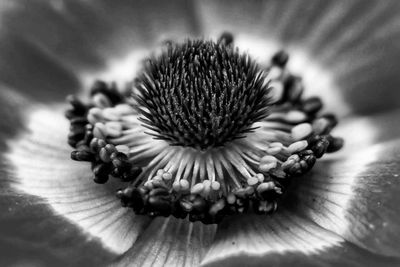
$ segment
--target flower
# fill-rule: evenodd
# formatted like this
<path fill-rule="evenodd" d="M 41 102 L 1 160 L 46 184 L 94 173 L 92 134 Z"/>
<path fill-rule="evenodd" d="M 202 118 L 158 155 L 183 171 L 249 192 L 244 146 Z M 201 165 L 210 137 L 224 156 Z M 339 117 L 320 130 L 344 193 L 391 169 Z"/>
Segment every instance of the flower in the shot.
<path fill-rule="evenodd" d="M 119 2 L 111 4 L 104 1 L 70 1 L 12 2 L 2 1 L 1 6 L 0 78 L 2 86 L 0 101 L 1 126 L 1 202 L 4 207 L 0 216 L 1 246 L 5 255 L 1 261 L 5 265 L 29 263 L 39 265 L 93 265 L 113 262 L 122 265 L 204 265 L 256 265 L 297 263 L 303 265 L 399 265 L 397 245 L 399 238 L 398 220 L 399 165 L 396 159 L 399 150 L 397 118 L 399 105 L 396 88 L 400 82 L 397 74 L 399 49 L 398 14 L 400 7 L 396 1 L 345 2 L 307 1 L 223 2 Z M 239 215 L 216 226 L 169 218 L 151 218 L 135 215 L 121 207 L 114 194 L 117 185 L 98 186 L 91 182 L 89 167 L 69 160 L 69 148 L 65 145 L 68 123 L 63 117 L 65 94 L 79 92 L 95 79 L 129 81 L 137 62 L 165 38 L 178 39 L 203 36 L 214 38 L 224 31 L 233 31 L 239 47 L 261 61 L 282 47 L 288 50 L 291 56 L 289 69 L 303 76 L 308 93 L 323 98 L 327 109 L 339 114 L 341 121 L 335 133 L 347 141 L 343 151 L 316 164 L 312 173 L 294 185 L 284 201 L 284 207 L 271 216 Z"/>
<path fill-rule="evenodd" d="M 123 90 L 101 81 L 96 81 L 90 91 L 90 100 L 86 103 L 73 96 L 67 97 L 72 107 L 65 112 L 71 124 L 67 142 L 75 149 L 70 155 L 73 160 L 90 162 L 95 182 L 102 185 L 112 178 L 118 178 L 123 188 L 116 192 L 123 206 L 132 208 L 137 215 L 172 216 L 182 219 L 188 217 L 190 221 L 200 221 L 206 224 L 218 223 L 228 215 L 247 213 L 267 214 L 277 209 L 277 202 L 295 176 L 304 176 L 324 154 L 339 151 L 343 145 L 343 139 L 332 136 L 330 132 L 338 124 L 334 114 L 319 114 L 323 104 L 318 97 L 304 98 L 301 79 L 291 74 L 285 67 L 288 60 L 288 54 L 282 50 L 272 57 L 271 65 L 264 70 L 249 55 L 234 48 L 233 36 L 225 32 L 218 41 L 188 40 L 181 44 L 168 43 L 158 56 L 153 56 L 145 60 L 143 68 L 129 87 Z"/>

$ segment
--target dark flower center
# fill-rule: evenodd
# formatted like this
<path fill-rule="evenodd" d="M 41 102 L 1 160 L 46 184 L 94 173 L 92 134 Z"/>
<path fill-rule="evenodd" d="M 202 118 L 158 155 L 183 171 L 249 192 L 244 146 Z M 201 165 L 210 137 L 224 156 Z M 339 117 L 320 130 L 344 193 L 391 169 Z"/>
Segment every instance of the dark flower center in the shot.
<path fill-rule="evenodd" d="M 246 54 L 240 54 L 238 50 L 222 42 L 200 41 L 190 41 L 173 46 L 169 44 L 166 50 L 158 57 L 154 57 L 148 60 L 143 73 L 137 80 L 136 86 L 139 91 L 139 95 L 134 95 L 140 105 L 139 109 L 146 127 L 152 130 L 157 138 L 166 140 L 173 145 L 189 146 L 201 149 L 211 147 L 220 146 L 227 142 L 242 137 L 253 129 L 251 125 L 267 116 L 268 100 L 268 91 L 264 73 L 252 59 Z"/>

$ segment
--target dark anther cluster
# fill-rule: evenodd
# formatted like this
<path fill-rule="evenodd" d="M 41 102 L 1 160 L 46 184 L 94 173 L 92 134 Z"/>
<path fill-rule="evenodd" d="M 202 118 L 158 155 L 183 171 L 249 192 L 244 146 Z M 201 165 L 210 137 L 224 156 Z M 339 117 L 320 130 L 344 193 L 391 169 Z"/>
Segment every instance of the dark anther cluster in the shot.
<path fill-rule="evenodd" d="M 132 208 L 136 214 L 146 214 L 152 216 L 172 216 L 182 219 L 187 217 L 191 222 L 200 221 L 205 224 L 211 224 L 218 223 L 225 217 L 229 215 L 251 212 L 259 214 L 269 214 L 276 210 L 276 203 L 272 201 L 281 194 L 281 190 L 276 183 L 271 181 L 271 186 L 260 193 L 256 193 L 253 187 L 248 187 L 234 192 L 235 199 L 230 202 L 230 198 L 222 197 L 215 201 L 209 200 L 198 194 L 179 194 L 181 195 L 172 194 L 168 188 L 160 185 L 150 190 L 144 186 L 135 187 L 130 185 L 126 188 L 118 191 L 117 195 L 121 200 L 123 206 Z"/>
<path fill-rule="evenodd" d="M 125 181 L 131 181 L 140 174 L 141 169 L 135 167 L 129 162 L 127 157 L 124 153 L 118 152 L 113 144 L 108 144 L 105 140 L 93 137 L 93 126 L 88 122 L 87 117 L 88 110 L 93 106 L 90 104 L 86 104 L 72 95 L 67 98 L 72 108 L 66 111 L 66 116 L 70 121 L 70 132 L 68 136 L 68 143 L 76 150 L 71 153 L 71 159 L 78 161 L 86 161 L 91 162 L 92 171 L 94 175 L 94 182 L 102 184 L 108 181 L 110 175 Z M 91 96 L 93 97 L 97 94 L 102 94 L 114 105 L 120 103 L 125 97 L 112 85 L 110 86 L 101 81 L 96 81 L 91 90 Z"/>

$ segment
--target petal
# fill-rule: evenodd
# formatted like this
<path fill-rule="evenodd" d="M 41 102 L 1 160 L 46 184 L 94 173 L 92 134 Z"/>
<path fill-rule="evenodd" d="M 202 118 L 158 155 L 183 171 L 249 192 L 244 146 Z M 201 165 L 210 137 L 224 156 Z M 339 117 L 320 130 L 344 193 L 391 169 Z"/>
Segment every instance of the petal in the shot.
<path fill-rule="evenodd" d="M 228 219 L 218 227 L 216 239 L 202 264 L 216 266 L 220 264 L 239 266 L 245 263 L 252 266 L 271 264 L 284 265 L 294 263 L 306 266 L 325 264 L 364 265 L 373 263 L 390 265 L 397 261 L 399 256 L 397 245 L 400 240 L 398 223 L 400 210 L 395 204 L 399 194 L 400 182 L 398 178 L 400 168 L 395 159 L 398 157 L 400 141 L 390 141 L 399 136 L 400 127 L 397 123 L 399 110 L 370 117 L 359 117 L 346 120 L 339 125 L 336 134 L 345 138 L 346 144 L 343 150 L 317 163 L 311 174 L 297 179 L 284 200 L 279 211 L 271 216 L 255 216 L 251 218 L 244 216 Z M 366 260 L 360 262 L 359 257 Z"/>
<path fill-rule="evenodd" d="M 0 113 L 1 117 L 0 124 L 0 146 L 1 148 L 5 147 L 5 140 L 10 137 L 18 133 L 18 131 L 24 128 L 22 109 L 28 105 L 30 101 L 23 97 L 19 94 L 0 84 Z"/>
<path fill-rule="evenodd" d="M 400 127 L 397 123 L 399 111 L 382 114 L 367 118 L 359 118 L 347 121 L 337 131 L 342 133 L 348 145 L 344 147 L 343 151 L 317 164 L 311 175 L 298 180 L 291 190 L 290 196 L 286 201 L 288 210 L 299 213 L 315 222 L 322 227 L 336 233 L 346 240 L 354 243 L 359 246 L 376 254 L 400 257 L 397 245 L 400 239 L 398 223 L 400 219 L 397 214 L 400 214 L 400 208 L 395 204 L 399 194 L 400 182 L 398 178 L 400 167 L 397 160 L 399 148 L 399 142 L 398 137 L 400 133 Z"/>
<path fill-rule="evenodd" d="M 61 266 L 67 262 L 73 265 L 97 265 L 105 261 L 109 261 L 112 255 L 103 249 L 99 242 L 90 242 L 85 234 L 75 226 L 67 222 L 61 216 L 55 215 L 42 198 L 27 195 L 15 189 L 14 185 L 16 180 L 11 164 L 5 153 L 7 153 L 7 141 L 25 128 L 24 111 L 33 104 L 18 94 L 5 87 L 1 87 L 0 94 L 0 112 L 1 116 L 0 125 L 0 201 L 0 247 L 2 254 L 0 261 L 1 266 L 33 265 L 42 266 Z M 90 256 L 100 251 L 104 251 L 97 257 Z"/>
<path fill-rule="evenodd" d="M 79 229 L 61 217 L 55 214 L 41 198 L 19 193 L 10 187 L 10 181 L 14 178 L 4 170 L 10 169 L 6 162 L 0 162 L 0 208 L 2 212 L 0 214 L 0 250 L 3 252 L 0 260 L 0 266 L 63 266 L 67 263 L 73 266 L 95 266 L 111 260 L 115 255 L 102 247 L 100 243 L 95 240 L 91 240 Z M 94 258 L 93 255 L 99 255 Z"/>
<path fill-rule="evenodd" d="M 385 255 L 400 257 L 400 253 L 398 249 L 398 245 L 400 241 L 400 229 L 399 225 L 400 219 L 400 208 L 398 204 L 400 199 L 400 167 L 398 159 L 400 155 L 400 139 L 373 147 L 371 150 L 375 150 L 377 160 L 371 164 L 360 174 L 356 184 L 353 187 L 354 196 L 352 200 L 349 204 L 347 220 L 353 223 L 348 233 L 346 233 L 345 238 L 371 251 Z"/>
<path fill-rule="evenodd" d="M 336 1 L 305 0 L 284 2 L 272 0 L 255 2 L 241 1 L 202 1 L 198 3 L 203 28 L 206 34 L 214 36 L 223 31 L 231 31 L 237 35 L 240 43 L 245 43 L 245 48 L 251 47 L 251 51 L 258 51 L 261 59 L 283 47 L 288 50 L 291 56 L 289 67 L 304 78 L 305 86 L 310 93 L 322 96 L 332 109 L 336 107 L 335 111 L 345 115 L 349 112 L 368 113 L 391 109 L 400 106 L 397 88 L 400 84 L 400 80 L 397 74 L 400 64 L 397 59 L 400 54 L 400 31 L 398 26 L 400 22 L 399 12 L 400 6 L 399 1 L 348 1 L 344 3 Z M 347 110 L 343 110 L 343 98 L 347 104 Z"/>
<path fill-rule="evenodd" d="M 10 176 L 10 189 L 17 196 L 23 196 L 27 194 L 39 197 L 50 206 L 56 217 L 60 216 L 77 226 L 86 234 L 87 238 L 97 240 L 110 252 L 119 254 L 125 252 L 133 243 L 149 222 L 149 218 L 135 215 L 128 209 L 123 209 L 115 196 L 116 184 L 108 187 L 97 185 L 91 180 L 91 171 L 87 164 L 75 162 L 69 159 L 70 150 L 66 144 L 66 137 L 69 123 L 63 118 L 61 109 L 66 107 L 55 106 L 51 109 L 41 107 L 31 108 L 28 120 L 28 132 L 22 134 L 14 140 L 8 142 L 9 152 L 4 156 L 10 165 L 6 166 Z"/>
<path fill-rule="evenodd" d="M 307 254 L 299 252 L 291 251 L 283 253 L 270 253 L 259 255 L 244 255 L 239 253 L 230 255 L 225 257 L 220 253 L 218 258 L 211 259 L 207 256 L 202 266 L 249 266 L 247 267 L 254 266 L 301 266 L 308 267 L 313 266 L 317 267 L 324 266 L 351 266 L 355 267 L 372 266 L 398 266 L 400 262 L 398 258 L 380 256 L 359 248 L 348 242 L 341 242 L 340 245 L 324 249 L 314 254 Z M 225 246 L 229 246 L 230 243 L 226 243 Z"/>
<path fill-rule="evenodd" d="M 205 265 L 218 263 L 222 261 L 227 266 L 236 261 L 230 261 L 231 257 L 237 260 L 241 255 L 246 259 L 255 258 L 277 253 L 281 254 L 293 252 L 300 252 L 309 255 L 317 252 L 331 246 L 339 246 L 343 239 L 336 235 L 320 227 L 311 221 L 304 219 L 296 214 L 284 211 L 280 211 L 270 216 L 245 215 L 228 218 L 219 226 L 216 238 L 202 263 Z"/>
<path fill-rule="evenodd" d="M 400 152 L 400 139 L 372 146 L 364 150 L 359 154 L 346 159 L 338 160 L 321 164 L 311 176 L 298 183 L 290 203 L 298 203 L 293 209 L 301 211 L 303 215 L 311 219 L 321 226 L 337 233 L 347 240 L 375 253 L 390 256 L 400 257 L 397 245 L 400 240 L 399 216 L 400 208 L 397 204 L 400 192 L 400 167 L 397 159 Z"/>
<path fill-rule="evenodd" d="M 88 75 L 103 72 L 114 60 L 122 61 L 134 51 L 151 48 L 160 42 L 162 38 L 182 38 L 193 34 L 197 35 L 199 30 L 193 6 L 185 1 L 174 1 L 170 3 L 163 1 L 122 1 L 111 4 L 107 1 L 51 1 L 47 0 L 34 2 L 26 0 L 1 5 L 0 21 L 0 82 L 10 87 L 20 91 L 39 101 L 64 99 L 65 95 L 76 91 L 83 86 L 81 81 Z M 130 80 L 134 73 L 133 68 L 131 74 Z M 91 79 L 99 77 L 96 75 Z"/>
<path fill-rule="evenodd" d="M 368 115 L 369 116 L 353 116 L 340 120 L 338 126 L 331 132 L 335 136 L 339 136 L 345 139 L 345 143 L 343 149 L 338 152 L 329 155 L 330 158 L 335 158 L 350 157 L 358 152 L 371 146 L 398 138 L 400 131 L 400 126 L 397 122 L 400 115 L 400 109 L 395 109 L 380 113 Z"/>
<path fill-rule="evenodd" d="M 396 89 L 400 82 L 396 74 L 399 64 L 395 59 L 398 54 L 398 6 L 395 1 L 381 4 L 378 0 L 367 4 L 352 1 L 345 4 L 317 1 L 310 4 L 299 1 L 280 4 L 276 2 L 260 2 L 256 4 L 216 2 L 199 3 L 205 27 L 204 34 L 230 29 L 264 38 L 269 35 L 288 45 L 293 54 L 294 67 L 302 66 L 304 76 L 315 93 L 323 95 L 329 101 L 331 109 L 341 109 L 344 115 L 352 110 L 362 113 L 390 109 L 399 105 Z M 110 68 L 110 58 L 123 58 L 130 54 L 131 47 L 137 47 L 132 33 L 144 34 L 144 39 L 136 42 L 142 44 L 155 39 L 151 29 L 170 25 L 160 13 L 173 17 L 182 25 L 183 11 L 173 12 L 175 5 L 150 5 L 145 7 L 127 4 L 115 9 L 106 3 L 72 2 L 50 7 L 38 3 L 36 9 L 19 10 L 14 17 L 1 16 L 6 26 L 17 25 L 6 30 L 2 27 L 1 40 L 10 40 L 0 45 L 0 81 L 23 92 L 40 101 L 59 99 L 66 93 L 78 89 L 87 74 Z M 344 160 L 334 159 L 330 169 L 321 164 L 315 175 L 305 179 L 306 183 L 299 183 L 298 194 L 291 197 L 300 199 L 299 205 L 288 207 L 293 213 L 286 211 L 271 219 L 272 223 L 244 222 L 242 227 L 248 232 L 263 225 L 268 229 L 277 229 L 281 232 L 290 232 L 284 226 L 290 219 L 303 222 L 301 226 L 290 225 L 299 240 L 308 237 L 306 228 L 322 235 L 328 239 L 320 248 L 314 248 L 303 254 L 320 252 L 319 256 L 328 262 L 338 263 L 337 258 L 322 251 L 347 255 L 337 244 L 344 246 L 350 259 L 361 249 L 352 247 L 341 238 L 349 240 L 372 251 L 389 255 L 397 255 L 393 248 L 398 237 L 391 234 L 395 225 L 385 223 L 397 220 L 392 207 L 395 191 L 390 184 L 398 185 L 385 176 L 390 176 L 387 165 L 396 165 L 392 158 L 396 153 L 387 150 L 393 143 L 362 150 L 374 140 L 386 140 L 384 128 L 370 127 L 370 131 L 358 133 L 351 147 L 360 152 L 355 156 L 349 152 L 342 153 Z M 50 119 L 58 120 L 62 118 L 41 108 L 33 111 L 29 121 L 41 121 L 42 126 L 28 126 L 32 132 L 20 136 L 8 145 L 12 148 L 6 157 L 15 167 L 9 179 L 13 181 L 11 193 L 39 195 L 45 204 L 49 203 L 58 216 L 65 218 L 98 239 L 107 243 L 109 251 L 122 252 L 121 245 L 113 240 L 113 231 L 118 232 L 125 227 L 117 227 L 118 223 L 108 227 L 106 221 L 114 216 L 104 217 L 109 212 L 89 205 L 80 205 L 85 198 L 73 189 L 78 185 L 88 186 L 87 194 L 94 196 L 96 202 L 101 203 L 110 191 L 94 189 L 95 185 L 83 180 L 87 169 L 65 160 L 68 156 L 67 149 L 59 146 L 65 139 L 48 134 L 53 131 L 61 135 L 62 122 L 49 125 Z M 385 184 L 363 173 L 380 160 L 387 152 L 390 157 L 378 164 L 376 177 L 385 177 Z M 100 221 L 94 225 L 84 223 L 82 208 L 98 209 L 100 214 L 90 214 L 87 221 Z M 190 227 L 155 221 L 155 226 L 167 225 L 162 229 L 178 228 L 177 232 L 187 232 Z M 133 254 L 126 254 L 132 259 L 135 254 L 153 250 L 142 239 Z M 256 248 L 258 255 L 274 253 L 270 246 L 259 240 L 261 246 Z M 348 232 L 349 221 L 354 222 L 354 213 L 362 219 L 355 221 L 357 233 Z M 152 24 L 153 19 L 142 18 L 141 14 L 154 14 L 164 18 Z M 181 261 L 187 256 L 175 257 L 164 251 L 164 246 L 158 245 L 162 255 Z M 378 200 L 367 190 L 377 191 L 379 198 L 386 201 L 383 208 L 378 205 Z M 339 184 L 331 184 L 331 169 L 339 179 Z M 142 31 L 131 30 L 125 25 L 134 22 Z M 55 188 L 53 175 L 65 182 Z M 382 237 L 378 237 L 369 230 L 370 223 Z M 187 8 L 184 15 L 195 16 L 193 9 Z M 114 14 L 110 20 L 116 19 L 118 23 L 106 20 L 108 12 Z M 343 98 L 350 104 L 348 110 L 341 104 Z M 76 175 L 64 171 L 69 168 L 79 171 Z M 160 12 L 152 7 L 168 8 L 168 12 Z M 341 237 L 324 230 L 320 226 L 339 233 Z M 299 251 L 297 245 L 293 244 L 288 251 Z M 248 241 L 241 237 L 241 250 Z M 234 228 L 242 231 L 241 226 L 232 222 Z M 17 131 L 12 127 L 8 127 L 9 134 Z M 318 225 L 311 223 L 307 218 L 315 219 Z M 382 195 L 381 185 L 389 195 Z M 85 33 L 75 32 L 79 28 L 85 29 Z M 309 197 L 314 194 L 320 198 L 314 200 Z M 61 40 L 61 44 L 55 45 L 53 40 Z M 98 224 L 106 227 L 104 231 L 98 228 Z M 56 25 L 53 31 L 46 25 Z M 178 248 L 171 253 L 178 253 L 183 250 Z M 372 201 L 361 202 L 368 196 Z M 374 213 L 368 211 L 369 206 L 374 208 Z M 65 196 L 78 200 L 78 204 Z M 40 138 L 35 138 L 35 132 L 40 134 Z M 371 216 L 374 220 L 366 219 L 366 215 Z M 79 212 L 67 212 L 72 208 Z M 129 215 L 121 212 L 121 218 Z M 177 248 L 185 244 L 176 243 Z M 58 34 L 65 31 L 70 34 Z M 360 185 L 359 181 L 367 177 Z M 59 35 L 54 39 L 49 36 Z M 128 243 L 122 242 L 122 247 Z"/>
<path fill-rule="evenodd" d="M 198 266 L 206 251 L 213 239 L 216 227 L 213 225 L 205 225 L 199 222 L 191 223 L 186 220 L 176 219 L 171 217 L 166 219 L 162 218 L 156 218 L 129 251 L 115 263 L 115 266 Z"/>
<path fill-rule="evenodd" d="M 377 255 L 361 248 L 349 242 L 309 220 L 292 212 L 282 210 L 272 216 L 241 216 L 225 220 L 218 228 L 218 232 L 212 245 L 202 262 L 202 266 L 289 266 L 293 264 L 297 266 L 397 266 L 400 262 L 399 258 Z"/>

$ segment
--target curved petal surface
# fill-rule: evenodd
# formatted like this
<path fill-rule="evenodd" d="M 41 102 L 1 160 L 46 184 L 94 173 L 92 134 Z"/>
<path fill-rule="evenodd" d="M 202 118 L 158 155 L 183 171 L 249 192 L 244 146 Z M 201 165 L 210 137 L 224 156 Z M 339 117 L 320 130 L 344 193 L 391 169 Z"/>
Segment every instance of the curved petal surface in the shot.
<path fill-rule="evenodd" d="M 39 101 L 52 100 L 63 100 L 66 94 L 75 92 L 82 87 L 82 79 L 89 74 L 109 68 L 110 62 L 114 60 L 122 60 L 133 51 L 153 47 L 165 38 L 184 37 L 191 35 L 197 35 L 199 30 L 193 6 L 185 1 L 174 1 L 166 3 L 165 1 L 120 1 L 116 4 L 105 1 L 30 1 L 6 1 L 0 7 L 0 82 Z"/>
<path fill-rule="evenodd" d="M 34 226 L 47 227 L 51 221 L 52 246 L 59 246 L 58 252 L 45 251 L 54 256 L 53 262 L 43 261 L 49 265 L 54 264 L 64 246 L 58 245 L 70 236 L 70 243 L 94 256 L 98 250 L 105 251 L 95 262 L 99 263 L 128 250 L 116 265 L 163 263 L 177 265 L 197 265 L 213 237 L 214 229 L 171 219 L 155 219 L 146 230 L 149 220 L 129 213 L 120 207 L 113 195 L 114 188 L 99 187 L 91 182 L 88 168 L 69 160 L 69 149 L 64 145 L 67 125 L 59 105 L 37 106 L 32 100 L 45 103 L 61 100 L 67 94 L 78 90 L 97 77 L 115 79 L 143 54 L 142 49 L 152 47 L 163 38 L 179 38 L 202 35 L 206 37 L 219 35 L 222 31 L 231 30 L 237 37 L 238 45 L 263 60 L 283 46 L 291 53 L 290 68 L 303 76 L 307 88 L 327 101 L 328 109 L 346 117 L 353 112 L 364 114 L 396 108 L 400 105 L 397 89 L 400 83 L 398 74 L 400 49 L 399 15 L 400 5 L 397 1 L 349 1 L 345 3 L 334 1 L 207 1 L 203 2 L 169 1 L 121 1 L 113 5 L 107 1 L 4 1 L 0 3 L 0 83 L 9 87 L 0 91 L 0 133 L 2 149 L 0 171 L 2 179 L 1 203 L 8 212 L 0 219 L 19 225 L 13 217 L 25 218 Z M 293 186 L 293 191 L 285 203 L 285 209 L 272 218 L 236 218 L 221 226 L 215 242 L 203 263 L 270 264 L 330 265 L 335 264 L 361 265 L 366 263 L 396 265 L 398 234 L 398 208 L 395 204 L 399 191 L 398 141 L 388 141 L 398 136 L 397 111 L 351 120 L 336 133 L 347 137 L 346 151 L 318 165 L 312 176 L 306 177 Z M 11 227 L 3 227 L 10 244 L 11 236 L 23 235 L 20 240 L 23 247 L 25 240 L 39 240 L 25 223 L 21 234 Z M 65 249 L 63 259 L 69 254 L 80 255 L 72 249 Z M 24 206 L 21 212 L 12 210 L 19 205 Z M 89 262 L 87 257 L 76 263 Z M 361 254 L 365 261 L 358 261 Z M 22 93 L 23 97 L 9 89 Z"/>
<path fill-rule="evenodd" d="M 70 150 L 65 143 L 68 126 L 68 121 L 62 117 L 62 107 L 53 106 L 53 109 L 33 107 L 30 111 L 27 128 L 27 133 L 23 133 L 20 137 L 8 143 L 10 150 L 4 157 L 10 162 L 12 180 L 11 185 L 17 194 L 27 194 L 37 196 L 44 199 L 48 203 L 58 216 L 62 216 L 79 227 L 91 236 L 100 240 L 103 245 L 113 253 L 123 253 L 130 247 L 150 220 L 146 217 L 136 216 L 129 210 L 122 208 L 114 193 L 116 188 L 108 188 L 94 183 L 91 178 L 91 172 L 89 166 L 69 160 Z"/>
<path fill-rule="evenodd" d="M 366 118 L 357 118 L 346 121 L 336 131 L 344 135 L 347 145 L 342 152 L 317 163 L 310 175 L 298 178 L 294 183 L 279 212 L 270 217 L 256 217 L 249 220 L 242 218 L 231 218 L 218 229 L 216 240 L 206 257 L 203 263 L 212 265 L 225 264 L 238 266 L 244 262 L 255 265 L 271 263 L 284 266 L 295 262 L 303 266 L 314 265 L 348 264 L 361 266 L 374 262 L 385 265 L 399 264 L 400 255 L 396 246 L 400 240 L 398 225 L 400 210 L 396 202 L 400 189 L 399 168 L 397 160 L 400 147 L 399 133 L 400 129 L 396 123 L 399 112 L 395 111 Z M 305 256 L 312 255 L 312 260 Z M 237 256 L 238 251 L 242 257 Z"/>
<path fill-rule="evenodd" d="M 398 14 L 400 10 L 400 3 L 396 1 L 363 1 L 353 0 L 344 2 L 316 0 L 284 1 L 271 0 L 267 1 L 202 1 L 197 3 L 201 16 L 202 27 L 207 35 L 215 36 L 224 31 L 232 31 L 262 55 L 272 53 L 283 47 L 288 50 L 292 58 L 289 62 L 304 78 L 307 90 L 312 90 L 312 94 L 328 95 L 327 99 L 336 112 L 344 114 L 349 112 L 368 113 L 389 109 L 400 105 L 396 89 L 400 84 L 398 73 L 400 64 L 397 59 L 400 54 L 400 18 Z M 347 103 L 348 111 L 343 110 L 342 98 Z"/>
<path fill-rule="evenodd" d="M 399 168 L 395 159 L 399 156 L 400 146 L 400 139 L 379 145 L 375 145 L 363 153 L 368 158 L 375 154 L 373 163 L 368 164 L 366 169 L 357 175 L 357 182 L 352 183 L 340 175 L 333 177 L 327 177 L 328 170 L 321 168 L 296 187 L 296 198 L 292 195 L 289 203 L 298 205 L 280 213 L 286 213 L 286 218 L 280 219 L 284 215 L 272 216 L 268 218 L 256 217 L 251 220 L 243 219 L 233 219 L 225 224 L 230 228 L 219 228 L 216 240 L 205 258 L 204 265 L 211 266 L 241 266 L 245 264 L 249 266 L 271 265 L 286 266 L 290 264 L 295 264 L 301 266 L 331 266 L 335 265 L 356 266 L 397 266 L 400 262 L 400 257 L 397 246 L 400 239 L 398 222 L 399 218 L 399 208 L 396 200 L 399 194 Z M 347 194 L 351 196 L 344 204 Z M 340 236 L 332 233 L 339 232 Z M 354 165 L 349 168 L 358 168 Z M 342 164 L 338 162 L 333 165 Z"/>
<path fill-rule="evenodd" d="M 275 253 L 283 254 L 293 252 L 301 252 L 308 255 L 312 254 L 331 246 L 339 246 L 343 239 L 336 235 L 320 227 L 311 221 L 306 220 L 295 214 L 282 211 L 276 213 L 272 216 L 245 215 L 226 219 L 223 224 L 219 225 L 217 237 L 205 258 L 203 262 L 204 265 L 222 261 L 228 266 L 232 263 L 230 257 L 234 258 L 240 255 L 246 257 L 259 257 Z"/>
<path fill-rule="evenodd" d="M 173 218 L 156 218 L 146 230 L 143 234 L 127 253 L 116 262 L 114 266 L 198 266 L 208 248 L 211 244 L 213 240 L 216 227 L 215 225 L 205 225 L 199 222 L 191 223 L 186 220 L 181 220 Z"/>
<path fill-rule="evenodd" d="M 87 235 L 62 217 L 54 214 L 54 211 L 49 209 L 48 205 L 44 199 L 38 196 L 29 195 L 17 189 L 18 181 L 9 157 L 5 155 L 9 148 L 9 139 L 15 139 L 21 132 L 26 130 L 27 111 L 33 104 L 25 98 L 5 87 L 1 87 L 0 94 L 0 109 L 1 117 L 0 146 L 1 150 L 0 159 L 0 237 L 0 248 L 3 252 L 0 261 L 0 265 L 4 266 L 19 265 L 51 266 L 64 264 L 68 262 L 73 265 L 96 265 L 111 258 L 112 254 L 103 249 L 99 242 L 90 242 Z M 99 251 L 104 251 L 99 257 L 92 257 Z M 37 155 L 30 155 L 25 161 L 35 157 Z"/>
<path fill-rule="evenodd" d="M 347 159 L 339 160 L 322 165 L 309 179 L 302 181 L 296 189 L 298 201 L 291 200 L 291 203 L 298 203 L 296 210 L 300 210 L 306 216 L 325 228 L 338 233 L 346 239 L 372 252 L 383 255 L 400 257 L 397 245 L 400 240 L 399 229 L 398 225 L 400 210 L 397 204 L 400 187 L 400 179 L 398 178 L 400 171 L 397 160 L 400 147 L 400 140 L 397 139 L 386 143 L 375 145 L 363 151 L 361 155 Z M 363 159 L 369 162 L 354 175 L 354 170 L 358 170 Z M 328 196 L 325 192 L 331 192 Z"/>
<path fill-rule="evenodd" d="M 88 168 L 70 161 L 69 157 L 70 149 L 65 146 L 68 125 L 63 116 L 63 108 L 49 103 L 45 108 L 36 102 L 47 103 L 62 100 L 69 93 L 76 91 L 99 77 L 109 80 L 119 79 L 120 63 L 115 70 L 115 62 L 128 61 L 124 67 L 131 77 L 134 72 L 135 65 L 143 55 L 143 47 L 154 46 L 166 35 L 170 37 L 193 34 L 199 32 L 191 4 L 177 1 L 170 3 L 159 1 L 133 2 L 120 2 L 116 5 L 103 1 L 21 1 L 17 2 L 3 1 L 0 5 L 0 82 L 2 86 L 0 93 L 1 115 L 1 168 L 3 189 L 1 193 L 2 209 L 17 209 L 15 201 L 24 203 L 22 210 L 32 210 L 23 217 L 31 217 L 33 225 L 45 232 L 47 222 L 60 228 L 52 236 L 58 240 L 64 238 L 63 230 L 69 229 L 74 237 L 80 237 L 83 244 L 92 239 L 91 246 L 106 251 L 95 262 L 126 251 L 149 221 L 147 217 L 135 216 L 121 207 L 114 195 L 115 185 L 107 189 L 94 185 Z M 9 242 L 30 240 L 25 234 L 13 231 L 15 236 Z M 45 251 L 37 255 L 36 259 L 55 252 Z M 89 263 L 90 253 L 79 262 Z M 13 211 L 15 222 L 18 228 L 18 213 Z M 52 261 L 44 263 L 55 265 L 58 255 Z M 1 224 L 5 229 L 8 222 L 4 219 Z M 39 214 L 48 216 L 35 221 Z M 132 52 L 135 56 L 126 58 Z M 83 246 L 76 246 L 77 252 Z"/>

